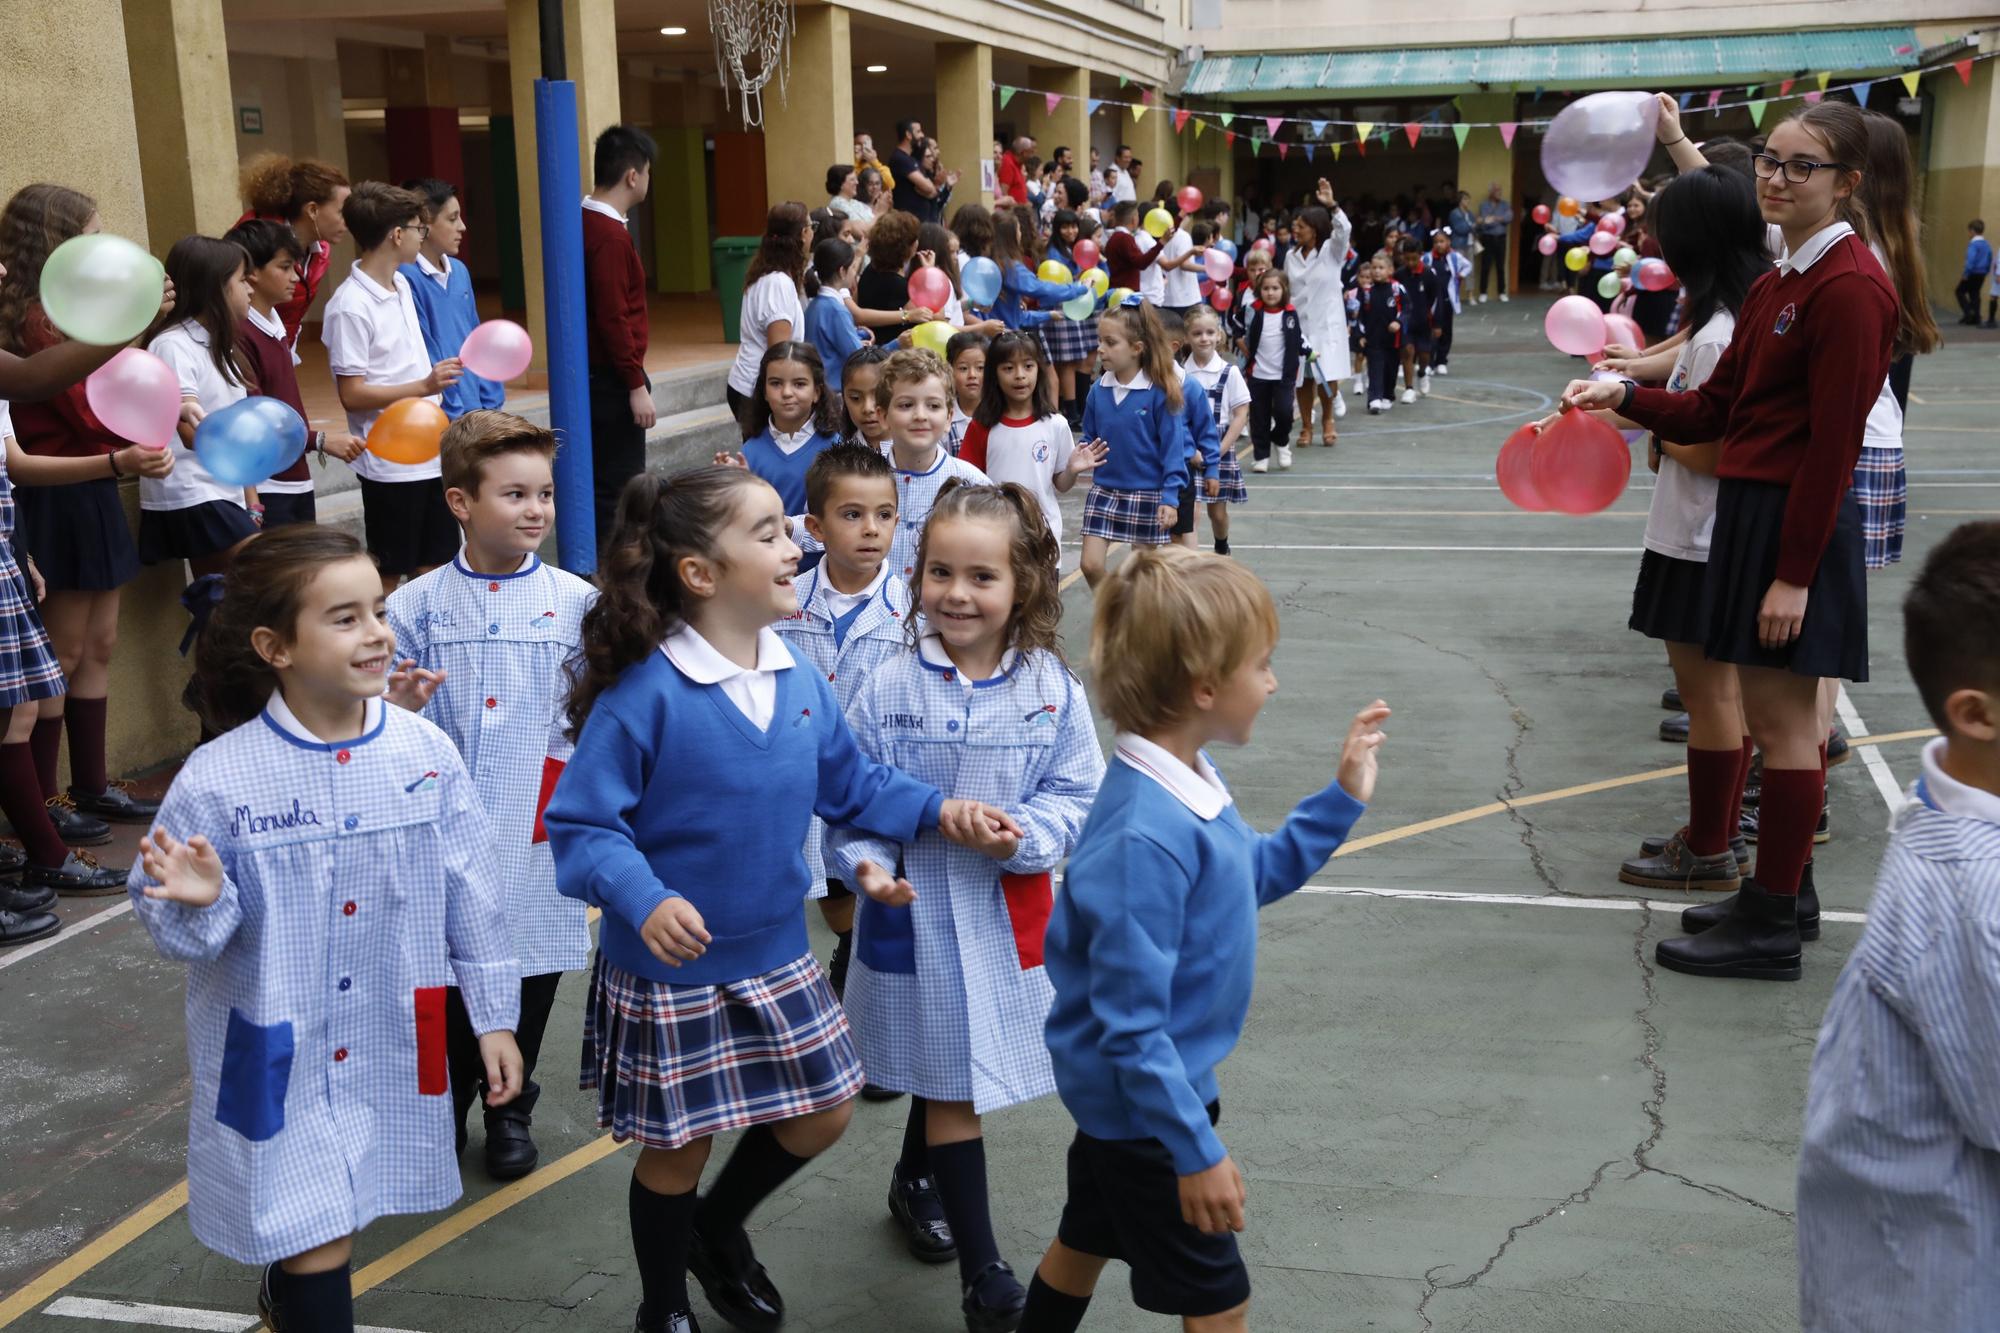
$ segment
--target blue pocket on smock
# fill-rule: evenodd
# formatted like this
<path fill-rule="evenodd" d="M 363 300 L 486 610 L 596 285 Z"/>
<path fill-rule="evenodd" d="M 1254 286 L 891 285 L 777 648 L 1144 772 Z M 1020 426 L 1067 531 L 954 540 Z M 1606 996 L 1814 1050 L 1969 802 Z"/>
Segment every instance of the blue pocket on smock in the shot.
<path fill-rule="evenodd" d="M 855 956 L 875 973 L 915 974 L 913 913 L 910 907 L 890 907 L 860 894 L 855 935 Z"/>
<path fill-rule="evenodd" d="M 232 1007 L 229 1016 L 219 1080 L 216 1119 L 253 1143 L 274 1138 L 284 1127 L 284 1106 L 294 1054 L 293 1027 L 289 1021 L 266 1026 L 253 1023 Z"/>

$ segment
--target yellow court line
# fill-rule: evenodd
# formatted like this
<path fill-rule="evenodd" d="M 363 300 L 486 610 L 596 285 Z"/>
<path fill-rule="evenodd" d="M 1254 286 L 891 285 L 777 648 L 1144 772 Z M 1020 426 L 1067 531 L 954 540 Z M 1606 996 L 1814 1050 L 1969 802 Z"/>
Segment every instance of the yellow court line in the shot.
<path fill-rule="evenodd" d="M 0 1329 L 5 1327 L 37 1308 L 93 1268 L 114 1255 L 185 1205 L 187 1198 L 187 1183 L 184 1179 L 140 1207 L 73 1254 L 49 1268 L 0 1302 Z"/>

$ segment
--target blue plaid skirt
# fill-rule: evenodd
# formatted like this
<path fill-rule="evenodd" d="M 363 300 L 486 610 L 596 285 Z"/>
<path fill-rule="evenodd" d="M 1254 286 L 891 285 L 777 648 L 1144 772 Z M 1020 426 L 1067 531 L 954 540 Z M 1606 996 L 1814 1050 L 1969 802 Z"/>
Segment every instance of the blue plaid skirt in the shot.
<path fill-rule="evenodd" d="M 1227 503 L 1245 503 L 1249 498 L 1240 462 L 1233 448 L 1222 452 L 1219 471 L 1220 493 L 1215 499 Z"/>
<path fill-rule="evenodd" d="M 1073 321 L 1063 317 L 1054 317 L 1040 329 L 1044 343 L 1052 362 L 1059 364 L 1087 361 L 1098 350 L 1099 315 L 1094 314 L 1084 321 Z"/>
<path fill-rule="evenodd" d="M 1158 510 L 1162 502 L 1160 491 L 1121 491 L 1093 485 L 1086 496 L 1082 535 L 1135 545 L 1165 545 L 1171 542 L 1171 529 L 1158 523 Z"/>
<path fill-rule="evenodd" d="M 1878 569 L 1899 562 L 1902 551 L 1907 493 L 1904 453 L 1901 449 L 1864 447 L 1853 476 L 1854 490 L 1861 509 L 1865 568 Z"/>
<path fill-rule="evenodd" d="M 64 694 L 65 679 L 34 604 L 28 580 L 16 562 L 6 539 L 0 536 L 0 708 Z"/>
<path fill-rule="evenodd" d="M 673 1149 L 713 1134 L 829 1109 L 856 1097 L 865 1080 L 848 1023 L 815 958 L 809 954 L 771 972 L 719 985 L 679 985 L 633 976 L 598 954 L 586 1001 L 580 1088 L 597 1090 L 597 1124 L 620 1142 L 635 1139 L 648 1148 Z"/>

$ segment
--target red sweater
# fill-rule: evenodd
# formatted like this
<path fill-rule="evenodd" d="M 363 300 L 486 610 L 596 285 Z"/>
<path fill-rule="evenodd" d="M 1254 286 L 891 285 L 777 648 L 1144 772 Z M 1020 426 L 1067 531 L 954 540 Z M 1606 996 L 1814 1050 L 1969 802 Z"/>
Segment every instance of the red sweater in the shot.
<path fill-rule="evenodd" d="M 1674 442 L 1722 441 L 1716 475 L 1721 478 L 1774 483 L 1789 487 L 1775 578 L 1795 586 L 1810 587 L 1861 453 L 1865 423 L 1886 378 L 1898 321 L 1899 301 L 1882 268 L 1859 238 L 1850 234 L 1836 241 L 1802 272 L 1774 269 L 1754 282 L 1738 314 L 1732 341 L 1708 379 L 1691 393 L 1638 388 L 1623 415 Z"/>
<path fill-rule="evenodd" d="M 1111 286 L 1127 288 L 1136 291 L 1140 284 L 1142 270 L 1157 262 L 1164 248 L 1162 243 L 1156 242 L 1151 249 L 1143 252 L 1135 236 L 1130 232 L 1114 229 L 1100 249 L 1107 268 L 1107 274 Z"/>
<path fill-rule="evenodd" d="M 627 389 L 641 388 L 648 382 L 644 366 L 649 334 L 644 270 L 628 227 L 594 210 L 583 209 L 583 225 L 589 365 L 594 369 L 606 369 L 617 375 Z"/>

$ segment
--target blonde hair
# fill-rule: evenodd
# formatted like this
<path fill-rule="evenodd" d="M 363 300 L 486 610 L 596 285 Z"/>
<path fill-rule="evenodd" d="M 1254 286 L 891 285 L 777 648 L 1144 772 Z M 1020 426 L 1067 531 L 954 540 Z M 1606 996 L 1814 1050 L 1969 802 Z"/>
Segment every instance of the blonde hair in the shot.
<path fill-rule="evenodd" d="M 1101 585 L 1096 594 L 1090 658 L 1097 704 L 1120 730 L 1139 732 L 1178 724 L 1192 714 L 1192 688 L 1201 683 L 1217 684 L 1277 642 L 1279 627 L 1274 603 L 1265 585 L 1239 561 L 1174 546 L 1136 549 Z"/>
<path fill-rule="evenodd" d="M 875 397 L 879 408 L 886 413 L 898 385 L 919 383 L 936 378 L 945 389 L 948 398 L 953 381 L 950 371 L 943 359 L 933 352 L 920 348 L 903 348 L 893 353 L 881 365 L 880 375 L 875 387 Z"/>

